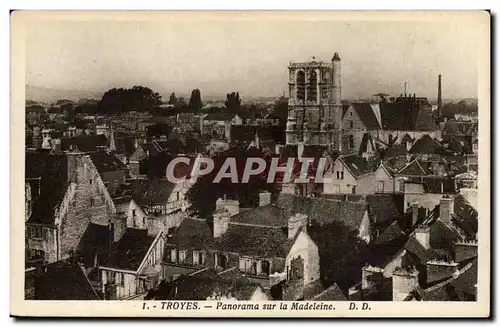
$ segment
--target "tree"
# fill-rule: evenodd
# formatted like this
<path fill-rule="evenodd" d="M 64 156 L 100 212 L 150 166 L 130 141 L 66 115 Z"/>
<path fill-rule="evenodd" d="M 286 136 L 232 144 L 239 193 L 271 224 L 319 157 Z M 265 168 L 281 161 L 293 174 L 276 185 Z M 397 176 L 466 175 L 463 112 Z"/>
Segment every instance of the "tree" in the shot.
<path fill-rule="evenodd" d="M 177 100 L 177 104 L 176 107 L 181 108 L 183 108 L 187 106 L 187 105 L 186 101 L 184 97 L 180 96 Z"/>
<path fill-rule="evenodd" d="M 202 109 L 203 105 L 201 98 L 201 93 L 199 89 L 194 89 L 191 94 L 191 96 L 189 102 L 189 108 L 194 112 L 198 112 Z"/>
<path fill-rule="evenodd" d="M 227 93 L 225 104 L 227 110 L 232 113 L 239 113 L 241 109 L 241 100 L 238 92 Z"/>
<path fill-rule="evenodd" d="M 361 269 L 365 263 L 363 259 L 363 254 L 366 250 L 367 244 L 357 237 L 357 233 L 349 229 L 344 223 L 336 221 L 326 224 L 319 224 L 313 221 L 307 229 L 308 233 L 313 240 L 317 244 L 320 258 L 320 275 L 325 287 L 332 285 L 335 282 L 343 289 L 349 288 L 354 283 L 358 281 L 361 277 Z"/>
<path fill-rule="evenodd" d="M 174 92 L 172 92 L 169 98 L 168 104 L 170 104 L 176 106 L 178 101 L 176 96 Z"/>
<path fill-rule="evenodd" d="M 288 102 L 287 98 L 282 97 L 277 101 L 275 102 L 272 113 L 275 117 L 279 119 L 280 123 L 280 125 L 286 125 L 287 120 L 288 116 Z"/>
<path fill-rule="evenodd" d="M 99 113 L 108 114 L 121 114 L 130 111 L 146 112 L 155 110 L 161 103 L 161 96 L 157 93 L 146 87 L 142 86 L 135 86 L 131 89 L 117 88 L 111 89 L 105 92 L 99 103 L 98 108 Z"/>

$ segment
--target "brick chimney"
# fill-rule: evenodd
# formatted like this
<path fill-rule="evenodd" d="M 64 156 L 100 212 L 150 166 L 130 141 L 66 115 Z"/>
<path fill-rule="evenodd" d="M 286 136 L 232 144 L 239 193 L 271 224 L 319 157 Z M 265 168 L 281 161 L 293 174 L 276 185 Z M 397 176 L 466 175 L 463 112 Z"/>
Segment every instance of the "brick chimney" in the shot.
<path fill-rule="evenodd" d="M 303 214 L 298 213 L 288 219 L 288 239 L 293 239 L 296 235 L 301 226 L 302 227 L 306 230 L 308 223 L 308 216 Z"/>
<path fill-rule="evenodd" d="M 415 228 L 414 238 L 426 249 L 426 250 L 430 248 L 430 227 L 428 226 L 419 226 Z"/>
<path fill-rule="evenodd" d="M 440 208 L 439 206 L 440 214 L 440 218 L 443 222 L 448 224 L 451 223 L 451 217 L 454 211 L 454 199 L 447 197 L 443 197 L 440 201 Z"/>
<path fill-rule="evenodd" d="M 455 262 L 461 262 L 465 260 L 477 257 L 478 253 L 478 244 L 477 240 L 472 240 L 468 241 L 455 242 L 454 245 Z"/>
<path fill-rule="evenodd" d="M 369 265 L 365 265 L 362 269 L 362 285 L 361 283 L 362 290 L 368 290 L 373 288 L 382 283 L 384 278 L 384 269 L 378 267 L 374 267 Z"/>
<path fill-rule="evenodd" d="M 271 204 L 271 193 L 266 191 L 259 193 L 259 206 L 263 206 Z"/>
<path fill-rule="evenodd" d="M 454 262 L 431 260 L 426 263 L 426 267 L 427 283 L 428 284 L 445 279 L 451 276 L 458 271 L 458 263 Z"/>
<path fill-rule="evenodd" d="M 419 272 L 413 267 L 397 267 L 394 271 L 392 275 L 393 292 L 393 301 L 403 301 L 418 285 L 418 276 Z"/>

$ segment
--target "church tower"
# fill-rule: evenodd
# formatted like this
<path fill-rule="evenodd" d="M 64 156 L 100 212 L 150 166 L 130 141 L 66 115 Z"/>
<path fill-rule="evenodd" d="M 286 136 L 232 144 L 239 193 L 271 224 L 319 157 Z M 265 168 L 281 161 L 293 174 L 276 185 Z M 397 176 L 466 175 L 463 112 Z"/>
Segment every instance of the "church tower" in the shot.
<path fill-rule="evenodd" d="M 342 114 L 341 91 L 340 57 L 336 52 L 330 62 L 324 62 L 314 57 L 308 62 L 296 63 L 289 63 L 289 106 L 286 133 L 286 144 L 293 144 L 324 145 L 333 150 L 341 150 L 341 125 Z"/>

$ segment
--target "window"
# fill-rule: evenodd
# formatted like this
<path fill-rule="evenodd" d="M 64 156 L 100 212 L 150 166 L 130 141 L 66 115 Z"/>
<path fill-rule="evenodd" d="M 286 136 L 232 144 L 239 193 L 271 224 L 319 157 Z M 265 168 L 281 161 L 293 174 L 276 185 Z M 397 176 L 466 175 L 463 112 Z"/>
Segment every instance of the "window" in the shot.
<path fill-rule="evenodd" d="M 92 179 L 89 179 L 89 184 L 92 185 Z"/>
<path fill-rule="evenodd" d="M 351 117 L 353 116 L 353 112 L 351 110 L 349 113 L 350 118 Z"/>
<path fill-rule="evenodd" d="M 384 192 L 384 181 L 379 181 L 378 184 L 378 191 L 380 192 Z"/>
<path fill-rule="evenodd" d="M 197 250 L 193 251 L 193 264 L 196 265 L 204 265 L 205 263 L 205 253 L 201 251 L 195 251 Z"/>
<path fill-rule="evenodd" d="M 95 202 L 94 198 L 90 198 L 90 206 L 94 206 Z"/>
<path fill-rule="evenodd" d="M 349 149 L 355 148 L 354 147 L 354 137 L 351 135 L 349 135 L 348 142 L 349 140 L 348 145 Z"/>
<path fill-rule="evenodd" d="M 142 220 L 143 227 L 145 227 L 146 223 L 146 217 L 144 216 Z"/>
<path fill-rule="evenodd" d="M 45 232 L 42 226 L 28 226 L 28 237 L 34 239 L 40 239 L 44 238 L 44 235 L 46 238 L 46 230 Z"/>
<path fill-rule="evenodd" d="M 171 249 L 170 252 L 170 262 L 175 263 L 177 262 L 177 250 L 175 249 Z"/>
<path fill-rule="evenodd" d="M 297 100 L 304 100 L 305 98 L 305 75 L 303 71 L 299 71 L 297 74 Z"/>
<path fill-rule="evenodd" d="M 266 275 L 270 275 L 270 262 L 267 260 L 263 260 L 261 263 L 261 273 Z"/>
<path fill-rule="evenodd" d="M 132 216 L 135 217 L 136 215 L 136 209 L 133 209 L 132 212 Z"/>
<path fill-rule="evenodd" d="M 337 175 L 337 179 L 340 179 L 340 171 L 337 171 L 336 174 Z"/>
<path fill-rule="evenodd" d="M 341 178 L 343 181 L 344 177 L 344 171 L 339 172 L 341 173 Z"/>
<path fill-rule="evenodd" d="M 349 125 L 351 129 L 352 129 L 354 125 L 352 120 L 351 122 L 350 120 Z"/>
<path fill-rule="evenodd" d="M 241 271 L 245 273 L 251 273 L 252 269 L 252 260 L 249 258 L 240 258 L 239 265 L 240 272 Z"/>
<path fill-rule="evenodd" d="M 176 195 L 176 200 L 179 201 L 180 199 L 180 192 L 177 192 Z"/>
<path fill-rule="evenodd" d="M 310 74 L 309 79 L 309 84 L 307 98 L 308 101 L 316 101 L 317 99 L 317 73 L 314 71 L 313 70 Z"/>
<path fill-rule="evenodd" d="M 218 268 L 223 268 L 225 269 L 227 265 L 227 258 L 222 254 L 216 253 L 215 256 L 215 267 Z"/>
<path fill-rule="evenodd" d="M 43 260 L 45 258 L 45 254 L 43 250 L 30 250 L 29 253 L 29 259 L 32 260 Z"/>
<path fill-rule="evenodd" d="M 184 263 L 186 259 L 186 257 L 187 251 L 185 250 L 179 250 L 178 255 L 179 263 Z"/>
<path fill-rule="evenodd" d="M 356 186 L 353 186 L 352 189 L 352 194 L 356 194 Z"/>

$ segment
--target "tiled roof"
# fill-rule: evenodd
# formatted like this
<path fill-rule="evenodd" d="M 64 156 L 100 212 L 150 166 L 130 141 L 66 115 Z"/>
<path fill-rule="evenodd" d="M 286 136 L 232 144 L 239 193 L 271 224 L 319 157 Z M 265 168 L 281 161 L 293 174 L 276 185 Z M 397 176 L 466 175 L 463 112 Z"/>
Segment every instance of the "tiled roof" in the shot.
<path fill-rule="evenodd" d="M 377 166 L 375 161 L 367 160 L 356 154 L 345 156 L 339 157 L 345 164 L 347 168 L 354 176 L 354 177 L 358 177 L 366 174 L 374 172 L 374 171 Z"/>
<path fill-rule="evenodd" d="M 234 114 L 223 112 L 219 112 L 217 113 L 210 113 L 206 115 L 203 119 L 203 120 L 208 121 L 230 121 L 234 118 L 236 114 Z"/>
<path fill-rule="evenodd" d="M 477 136 L 478 130 L 478 122 L 452 121 L 447 121 L 444 125 L 442 132 L 444 136 L 445 134 L 459 136 Z"/>
<path fill-rule="evenodd" d="M 417 257 L 421 264 L 424 264 L 428 261 L 435 258 L 437 255 L 437 253 L 433 248 L 425 249 L 415 237 L 411 236 L 410 237 L 404 247 L 407 251 L 413 254 Z"/>
<path fill-rule="evenodd" d="M 397 172 L 397 175 L 404 176 L 427 176 L 432 174 L 429 170 L 425 168 L 425 164 L 421 163 L 417 160 L 414 160 Z"/>
<path fill-rule="evenodd" d="M 358 230 L 359 227 L 366 211 L 366 204 L 357 202 L 341 201 L 331 200 L 326 198 L 314 197 L 300 197 L 288 194 L 281 193 L 278 198 L 276 204 L 283 212 L 286 217 L 290 217 L 298 213 L 307 215 L 311 221 L 315 221 L 319 223 L 327 224 L 335 221 L 342 222 L 351 229 Z"/>
<path fill-rule="evenodd" d="M 73 137 L 61 137 L 61 149 L 64 151 L 70 150 L 72 146 L 76 146 L 80 151 L 85 152 L 92 152 L 97 151 L 100 146 L 108 146 L 108 140 L 105 135 L 101 134 L 99 135 L 85 135 Z"/>
<path fill-rule="evenodd" d="M 247 210 L 243 210 L 237 215 L 231 217 L 231 222 L 237 223 L 241 223 L 259 225 L 280 227 L 287 226 L 288 218 L 279 208 L 271 204 Z"/>
<path fill-rule="evenodd" d="M 145 205 L 166 204 L 171 193 L 175 186 L 176 185 L 165 179 L 137 179 L 135 180 L 130 180 L 126 183 L 130 183 L 130 194 L 134 200 L 138 205 Z"/>
<path fill-rule="evenodd" d="M 162 283 L 157 290 L 150 292 L 147 298 L 153 298 L 156 300 L 205 300 L 214 294 L 234 297 L 238 300 L 249 300 L 253 294 L 260 286 L 247 280 L 238 279 L 234 280 L 222 278 L 218 276 L 215 277 L 196 274 L 184 275 L 169 283 Z"/>
<path fill-rule="evenodd" d="M 208 249 L 232 252 L 238 253 L 244 255 L 250 255 L 268 257 L 285 257 L 291 245 L 285 233 L 285 229 L 268 227 L 262 227 L 232 224 L 230 223 L 227 231 L 220 238 L 213 238 L 211 222 L 199 219 L 185 218 L 177 230 L 177 232 L 169 243 L 175 244 L 181 247 L 187 247 L 203 249 Z"/>
<path fill-rule="evenodd" d="M 336 283 L 335 283 L 322 292 L 314 296 L 311 300 L 314 301 L 347 301 L 347 299 L 344 294 Z"/>
<path fill-rule="evenodd" d="M 441 144 L 437 141 L 431 138 L 429 135 L 425 134 L 414 143 L 410 150 L 410 153 L 415 154 L 440 154 L 443 150 L 443 148 Z"/>
<path fill-rule="evenodd" d="M 380 107 L 382 124 L 382 128 L 386 130 L 398 130 L 407 131 L 418 130 L 423 131 L 438 130 L 439 128 L 430 111 L 425 105 L 418 104 L 416 101 L 396 101 L 392 103 L 380 103 Z"/>
<path fill-rule="evenodd" d="M 459 269 L 458 274 L 455 274 L 448 279 L 442 282 L 427 288 L 417 288 L 417 291 L 423 301 L 459 301 L 470 300 L 474 298 L 476 294 L 477 274 L 477 264 L 478 266 L 477 257 L 468 262 Z M 468 293 L 468 298 L 463 296 L 462 292 Z"/>
<path fill-rule="evenodd" d="M 459 194 L 454 199 L 454 221 L 468 239 L 475 239 L 478 231 L 478 213 L 476 209 L 474 209 L 463 195 Z"/>
<path fill-rule="evenodd" d="M 361 121 L 367 130 L 377 130 L 381 128 L 370 103 L 352 103 L 351 105 L 359 117 Z"/>
<path fill-rule="evenodd" d="M 35 280 L 35 300 L 100 300 L 98 295 L 91 285 L 89 281 L 86 277 L 81 267 L 75 263 L 73 264 L 67 261 L 59 261 L 45 266 L 47 272 L 43 272 L 38 275 Z"/>
<path fill-rule="evenodd" d="M 40 178 L 40 182 L 37 180 L 29 181 L 32 191 L 33 206 L 31 215 L 28 221 L 29 223 L 54 224 L 54 210 L 61 202 L 66 192 L 68 185 L 67 174 L 67 158 L 63 155 L 51 155 L 45 151 L 38 151 L 36 152 L 26 152 L 25 161 L 25 178 Z M 36 195 L 39 191 L 40 195 Z"/>
<path fill-rule="evenodd" d="M 367 212 L 374 227 L 378 229 L 380 228 L 384 229 L 388 227 L 391 223 L 399 219 L 403 215 L 404 195 L 402 194 L 375 194 L 371 195 L 367 195 L 366 201 L 369 206 L 370 210 Z"/>
<path fill-rule="evenodd" d="M 84 265 L 88 267 L 94 265 L 94 258 L 97 254 L 99 263 L 107 256 L 109 248 L 112 242 L 112 231 L 110 231 L 108 226 L 105 226 L 92 223 L 89 223 L 85 231 L 81 237 L 76 250 L 76 254 L 82 258 Z"/>
<path fill-rule="evenodd" d="M 156 237 L 148 235 L 148 230 L 143 230 L 127 228 L 118 242 L 114 243 L 107 259 L 102 265 L 105 267 L 135 271 L 139 268 L 147 253 L 154 241 Z"/>
<path fill-rule="evenodd" d="M 99 173 L 121 170 L 126 170 L 127 168 L 117 157 L 109 153 L 103 151 L 99 151 L 94 153 L 90 154 L 91 159 L 96 168 Z"/>

